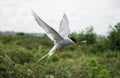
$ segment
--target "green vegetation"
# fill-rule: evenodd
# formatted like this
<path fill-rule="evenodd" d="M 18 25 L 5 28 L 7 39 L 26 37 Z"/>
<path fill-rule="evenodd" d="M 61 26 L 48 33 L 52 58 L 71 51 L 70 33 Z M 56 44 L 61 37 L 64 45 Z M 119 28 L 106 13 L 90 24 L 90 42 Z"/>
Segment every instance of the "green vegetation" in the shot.
<path fill-rule="evenodd" d="M 113 50 L 119 50 L 120 52 L 120 23 L 118 23 L 118 24 L 114 26 L 114 28 L 111 27 L 111 31 L 109 33 L 108 40 L 109 38 L 110 48 Z"/>
<path fill-rule="evenodd" d="M 48 61 L 47 58 L 42 60 L 43 61 L 37 62 L 37 60 L 38 60 L 50 50 L 53 45 L 52 41 L 45 35 L 41 37 L 39 37 L 23 33 L 18 33 L 15 35 L 5 35 L 1 33 L 0 34 L 0 78 L 120 78 L 120 33 L 120 23 L 119 23 L 113 27 L 109 32 L 108 36 L 99 36 L 93 31 L 93 27 L 88 28 L 85 30 L 77 34 L 78 33 L 73 33 L 69 36 L 75 37 L 80 45 L 77 48 L 72 45 L 68 46 L 61 50 L 63 52 L 62 53 L 59 57 L 56 52 Z"/>

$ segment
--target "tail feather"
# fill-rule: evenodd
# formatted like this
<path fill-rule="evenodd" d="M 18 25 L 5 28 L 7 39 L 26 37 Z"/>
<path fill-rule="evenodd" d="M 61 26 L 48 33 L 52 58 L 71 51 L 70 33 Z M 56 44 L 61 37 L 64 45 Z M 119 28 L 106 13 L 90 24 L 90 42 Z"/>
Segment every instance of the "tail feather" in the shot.
<path fill-rule="evenodd" d="M 53 55 L 55 51 L 50 52 L 48 53 L 48 57 L 51 57 Z"/>
<path fill-rule="evenodd" d="M 52 56 L 54 54 L 55 50 L 53 50 L 51 51 L 39 59 L 38 62 L 42 60 L 43 59 L 48 56 L 48 58 Z"/>
<path fill-rule="evenodd" d="M 37 62 L 41 61 L 43 59 L 48 56 L 49 56 L 48 52 L 47 54 L 40 58 Z"/>

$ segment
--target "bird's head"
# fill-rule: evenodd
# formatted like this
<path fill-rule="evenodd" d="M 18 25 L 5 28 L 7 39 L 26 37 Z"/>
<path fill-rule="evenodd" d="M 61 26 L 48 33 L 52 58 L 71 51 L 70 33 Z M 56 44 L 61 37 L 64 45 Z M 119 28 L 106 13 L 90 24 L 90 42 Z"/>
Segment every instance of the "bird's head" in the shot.
<path fill-rule="evenodd" d="M 78 43 L 76 39 L 72 37 L 69 38 L 75 43 L 73 43 L 77 48 L 78 44 Z"/>

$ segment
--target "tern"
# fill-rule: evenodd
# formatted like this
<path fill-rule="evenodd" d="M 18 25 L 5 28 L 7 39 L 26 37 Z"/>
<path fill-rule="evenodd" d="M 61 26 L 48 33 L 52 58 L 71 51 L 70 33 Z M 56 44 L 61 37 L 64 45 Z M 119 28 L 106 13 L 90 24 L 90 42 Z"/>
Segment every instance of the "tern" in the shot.
<path fill-rule="evenodd" d="M 48 56 L 48 58 L 53 55 L 56 50 L 59 52 L 61 51 L 59 49 L 71 44 L 75 44 L 73 45 L 77 46 L 77 43 L 75 39 L 73 38 L 69 38 L 68 36 L 70 32 L 69 23 L 68 19 L 65 13 L 64 14 L 62 20 L 60 21 L 59 28 L 59 32 L 58 32 L 55 30 L 41 19 L 33 10 L 32 13 L 33 11 L 33 15 L 36 21 L 40 26 L 46 33 L 47 36 L 53 41 L 54 41 L 54 46 L 53 47 L 47 54 L 40 58 L 40 60 L 41 60 L 47 56 Z"/>

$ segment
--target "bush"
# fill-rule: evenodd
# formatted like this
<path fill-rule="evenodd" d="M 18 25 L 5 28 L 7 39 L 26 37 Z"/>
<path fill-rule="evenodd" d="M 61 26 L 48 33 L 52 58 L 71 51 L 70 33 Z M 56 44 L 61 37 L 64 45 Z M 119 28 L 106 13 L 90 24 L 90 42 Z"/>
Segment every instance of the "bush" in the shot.
<path fill-rule="evenodd" d="M 86 27 L 85 31 L 83 31 L 77 34 L 76 32 L 70 34 L 70 38 L 71 37 L 75 38 L 78 42 L 79 43 L 80 43 L 85 40 L 88 42 L 86 43 L 93 44 L 96 42 L 96 37 L 97 39 L 96 33 L 92 30 L 94 30 L 92 26 L 87 28 Z"/>
<path fill-rule="evenodd" d="M 109 31 L 108 39 L 109 41 L 111 50 L 119 50 L 120 52 L 120 23 L 118 23 L 118 24 L 113 27 L 115 28 L 111 28 L 111 31 Z"/>
<path fill-rule="evenodd" d="M 103 69 L 101 65 L 97 62 L 95 58 L 93 58 L 89 60 L 87 64 L 88 70 L 87 69 L 89 77 L 90 78 L 110 78 L 109 72 L 105 69 Z"/>

